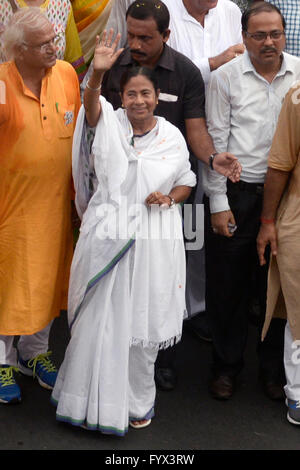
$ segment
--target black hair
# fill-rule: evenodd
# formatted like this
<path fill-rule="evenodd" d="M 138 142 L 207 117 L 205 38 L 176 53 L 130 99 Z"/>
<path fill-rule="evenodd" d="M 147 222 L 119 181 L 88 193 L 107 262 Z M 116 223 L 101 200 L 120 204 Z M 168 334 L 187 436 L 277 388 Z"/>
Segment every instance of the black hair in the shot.
<path fill-rule="evenodd" d="M 162 34 L 169 28 L 170 18 L 169 10 L 163 2 L 159 0 L 136 0 L 131 4 L 127 10 L 126 15 L 126 20 L 128 16 L 129 16 L 135 19 L 142 20 L 152 18 L 156 21 L 158 31 Z"/>
<path fill-rule="evenodd" d="M 263 12 L 273 12 L 273 11 L 277 12 L 280 16 L 282 20 L 283 29 L 285 30 L 286 26 L 286 22 L 284 17 L 280 10 L 274 5 L 270 3 L 264 1 L 260 1 L 260 2 L 252 4 L 243 14 L 242 17 L 242 30 L 243 32 L 247 32 L 248 28 L 248 24 L 250 17 L 260 13 Z"/>
<path fill-rule="evenodd" d="M 123 94 L 125 86 L 129 81 L 132 78 L 141 75 L 146 77 L 152 84 L 156 93 L 159 88 L 156 76 L 153 70 L 149 68 L 145 67 L 134 66 L 127 69 L 122 75 L 120 81 L 120 93 Z"/>

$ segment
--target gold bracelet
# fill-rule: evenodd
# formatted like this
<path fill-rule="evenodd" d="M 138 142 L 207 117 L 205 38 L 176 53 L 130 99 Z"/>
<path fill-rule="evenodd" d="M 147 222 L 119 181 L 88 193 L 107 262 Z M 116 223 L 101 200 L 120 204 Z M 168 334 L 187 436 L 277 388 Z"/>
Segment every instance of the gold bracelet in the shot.
<path fill-rule="evenodd" d="M 89 90 L 94 91 L 100 91 L 102 86 L 102 84 L 100 84 L 100 86 L 96 88 L 93 88 L 89 86 L 89 82 L 88 80 L 86 86 Z"/>

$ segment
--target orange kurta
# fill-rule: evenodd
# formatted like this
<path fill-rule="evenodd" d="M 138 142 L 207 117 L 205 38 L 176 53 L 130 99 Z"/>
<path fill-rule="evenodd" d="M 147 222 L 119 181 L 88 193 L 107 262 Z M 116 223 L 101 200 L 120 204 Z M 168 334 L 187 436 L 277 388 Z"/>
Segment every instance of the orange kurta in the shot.
<path fill-rule="evenodd" d="M 71 148 L 75 120 L 80 104 L 78 80 L 74 70 L 67 62 L 57 61 L 56 65 L 48 71 L 43 81 L 39 101 L 25 85 L 14 63 L 8 62 L 0 65 L 0 334 L 7 335 L 32 334 L 44 328 L 60 311 L 66 299 L 68 276 L 72 254 L 72 238 L 70 212 L 71 204 Z"/>

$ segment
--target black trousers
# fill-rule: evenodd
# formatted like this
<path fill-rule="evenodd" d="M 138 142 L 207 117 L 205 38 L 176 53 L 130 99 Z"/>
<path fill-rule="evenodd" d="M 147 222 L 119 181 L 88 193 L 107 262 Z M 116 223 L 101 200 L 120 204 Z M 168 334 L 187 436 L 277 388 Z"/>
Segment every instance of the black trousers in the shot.
<path fill-rule="evenodd" d="M 259 331 L 263 323 L 265 314 L 268 265 L 260 267 L 256 247 L 256 240 L 260 224 L 263 195 L 263 185 L 249 184 L 242 182 L 234 184 L 228 181 L 227 186 L 227 194 L 230 206 L 236 221 L 237 229 L 232 238 L 217 235 L 212 231 L 208 199 L 205 199 L 205 236 L 206 258 L 206 307 L 213 343 L 213 369 L 216 374 L 224 374 L 234 377 L 239 373 L 243 366 L 245 349 L 247 340 L 249 319 L 249 311 L 254 294 L 258 299 L 260 314 Z M 276 375 L 283 370 L 283 353 L 284 321 L 271 323 L 271 328 L 265 343 L 260 344 L 258 332 L 259 357 L 263 372 L 272 375 Z"/>

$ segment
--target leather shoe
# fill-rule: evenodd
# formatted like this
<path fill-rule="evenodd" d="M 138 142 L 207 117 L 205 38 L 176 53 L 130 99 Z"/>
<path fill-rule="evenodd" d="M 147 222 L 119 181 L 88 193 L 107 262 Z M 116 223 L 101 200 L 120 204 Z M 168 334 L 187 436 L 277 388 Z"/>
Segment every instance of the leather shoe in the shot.
<path fill-rule="evenodd" d="M 282 384 L 278 383 L 271 379 L 262 379 L 262 382 L 263 390 L 266 396 L 270 399 L 276 401 L 281 401 L 285 400 L 285 393 Z"/>
<path fill-rule="evenodd" d="M 155 370 L 155 378 L 156 384 L 158 389 L 165 391 L 170 391 L 174 389 L 176 385 L 177 381 L 177 377 L 176 374 L 173 369 L 169 368 L 164 368 L 156 367 Z"/>
<path fill-rule="evenodd" d="M 213 378 L 210 384 L 210 392 L 213 398 L 220 400 L 227 400 L 231 398 L 234 392 L 235 385 L 235 381 L 232 377 L 225 375 L 220 375 Z"/>

